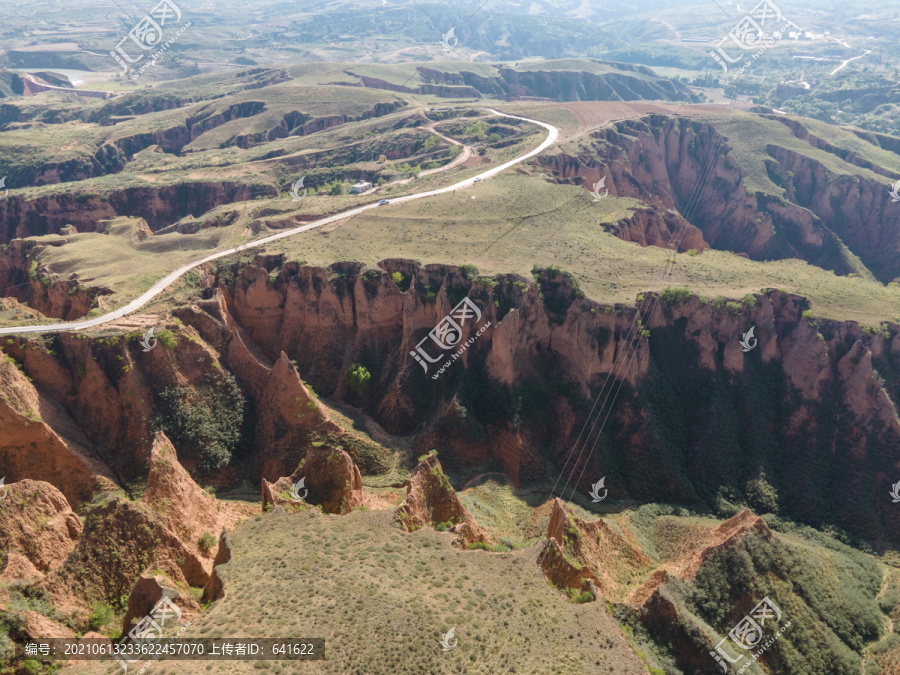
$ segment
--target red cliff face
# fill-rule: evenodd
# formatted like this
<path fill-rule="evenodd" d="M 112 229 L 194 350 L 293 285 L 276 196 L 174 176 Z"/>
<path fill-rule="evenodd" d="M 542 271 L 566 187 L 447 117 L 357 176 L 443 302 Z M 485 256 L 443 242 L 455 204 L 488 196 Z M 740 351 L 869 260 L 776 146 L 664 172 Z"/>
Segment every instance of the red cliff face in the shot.
<path fill-rule="evenodd" d="M 233 526 L 236 516 L 212 496 L 198 486 L 179 462 L 174 448 L 169 440 L 161 431 L 154 438 L 149 460 L 150 469 L 143 501 L 152 507 L 170 530 L 177 534 L 191 554 L 192 558 L 207 576 L 212 572 L 214 558 L 216 551 L 214 546 L 204 547 L 198 542 L 202 536 L 208 534 L 217 540 L 222 531 Z"/>
<path fill-rule="evenodd" d="M 27 200 L 20 196 L 12 196 L 0 202 L 0 243 L 8 243 L 15 238 L 57 233 L 68 224 L 74 225 L 79 232 L 97 232 L 101 222 L 121 215 L 144 218 L 154 231 L 175 222 L 188 215 L 205 213 L 219 205 L 252 199 L 250 188 L 246 184 L 225 182 L 198 182 L 162 187 L 127 188 L 109 195 L 84 196 L 71 193 L 50 195 Z"/>
<path fill-rule="evenodd" d="M 430 453 L 419 462 L 407 488 L 407 496 L 396 511 L 396 519 L 406 531 L 414 531 L 426 525 L 435 526 L 444 525 L 457 535 L 456 543 L 464 547 L 477 542 L 488 542 L 488 536 L 462 504 L 446 477 L 436 454 Z"/>
<path fill-rule="evenodd" d="M 284 350 L 318 392 L 341 396 L 342 371 L 352 363 L 363 363 L 377 374 L 364 407 L 388 432 L 407 433 L 422 419 L 428 420 L 417 444 L 450 451 L 447 462 L 494 456 L 517 481 L 553 470 L 536 461 L 538 447 L 548 448 L 561 465 L 592 401 L 611 372 L 622 388 L 604 435 L 578 463 L 576 477 L 585 469 L 578 489 L 586 489 L 615 462 L 631 496 L 689 501 L 707 493 L 709 485 L 733 484 L 740 494 L 759 468 L 784 477 L 782 504 L 814 520 L 816 502 L 837 486 L 837 476 L 826 478 L 825 448 L 834 446 L 847 465 L 841 479 L 870 495 L 865 483 L 893 473 L 896 460 L 873 450 L 881 443 L 900 448 L 900 426 L 890 411 L 897 396 L 898 327 L 887 324 L 881 332 L 867 333 L 851 322 L 813 321 L 802 316 L 805 306 L 799 298 L 772 291 L 756 297 L 752 304 L 719 305 L 698 299 L 662 300 L 646 320 L 649 340 L 630 335 L 634 308 L 598 306 L 579 297 L 566 276 L 539 276 L 542 299 L 533 286 L 526 291 L 502 276 L 493 288 L 466 281 L 454 267 L 385 261 L 387 271 L 399 271 L 417 287 L 433 289 L 433 301 L 414 291 L 402 292 L 385 274 L 344 264 L 322 270 L 285 263 L 273 284 L 268 272 L 279 265 L 270 259 L 269 268 L 248 266 L 239 272 L 230 301 L 234 316 L 260 350 L 272 357 Z M 436 363 L 425 373 L 410 352 L 467 294 L 481 310 L 481 318 L 464 324 L 461 345 L 490 323 L 476 341 L 435 381 Z M 865 518 L 836 515 L 847 527 L 900 532 L 900 521 L 891 513 L 866 510 Z M 740 336 L 754 324 L 759 347 L 746 355 L 739 344 Z M 748 470 L 738 458 L 750 452 L 758 466 Z M 664 436 L 657 429 L 673 424 L 683 431 Z M 809 489 L 806 493 L 787 487 L 793 481 Z M 833 425 L 835 415 L 847 418 L 847 424 Z M 654 462 L 651 446 L 663 453 Z"/>
<path fill-rule="evenodd" d="M 25 577 L 39 578 L 62 562 L 70 553 L 82 531 L 82 524 L 61 492 L 48 483 L 27 479 L 12 483 L 8 482 L 0 492 L 3 498 L 0 502 L 0 548 L 8 559 L 15 554 L 25 557 L 29 564 L 19 568 Z M 21 577 L 7 565 L 3 574 L 9 580 Z"/>
<path fill-rule="evenodd" d="M 863 331 L 855 324 L 804 318 L 804 300 L 774 290 L 730 306 L 693 297 L 643 297 L 644 326 L 634 331 L 635 307 L 598 305 L 582 297 L 565 273 L 538 271 L 535 284 L 508 275 L 488 282 L 469 280 L 456 267 L 389 259 L 381 271 L 343 262 L 324 269 L 288 263 L 275 256 L 233 270 L 233 283 L 219 283 L 210 299 L 174 310 L 181 323 L 160 317 L 175 342 L 144 353 L 136 341 L 140 334 L 102 339 L 64 334 L 48 342 L 15 338 L 1 346 L 22 368 L 6 363 L 7 392 L 20 392 L 0 407 L 0 429 L 10 440 L 2 465 L 10 481 L 29 474 L 56 485 L 74 505 L 96 491 L 97 474 L 125 483 L 147 474 L 151 453 L 153 420 L 160 415 L 161 393 L 176 386 L 198 397 L 217 372 L 234 372 L 256 425 L 249 430 L 239 470 L 270 481 L 293 473 L 313 442 L 343 448 L 364 474 L 384 472 L 381 447 L 335 426 L 310 390 L 342 402 L 350 399 L 345 373 L 351 364 L 362 364 L 371 374 L 368 389 L 351 403 L 389 434 L 413 434 L 414 453 L 436 448 L 450 471 L 494 459 L 518 485 L 566 470 L 573 488 L 585 493 L 603 475 L 616 497 L 651 501 L 748 503 L 754 482 L 764 475 L 782 513 L 811 523 L 824 516 L 863 537 L 900 537 L 900 519 L 886 495 L 900 468 L 900 458 L 882 449 L 900 447 L 900 425 L 894 412 L 900 386 L 900 327 L 886 323 L 880 331 Z M 466 298 L 478 309 L 460 322 L 463 350 L 442 348 L 427 335 Z M 598 395 L 606 425 L 568 459 Z M 192 444 L 174 442 L 180 461 L 191 470 L 198 464 Z M 421 342 L 427 355 L 444 355 L 426 371 L 411 354 Z M 759 346 L 745 354 L 738 340 L 753 325 Z M 845 510 L 827 509 L 835 490 L 846 495 Z M 231 480 L 236 468 L 217 473 L 217 482 Z M 389 277 L 392 272 L 403 274 L 405 292 Z"/>
<path fill-rule="evenodd" d="M 63 494 L 69 502 L 77 506 L 96 492 L 114 486 L 112 474 L 91 450 L 89 441 L 80 431 L 61 405 L 50 396 L 38 390 L 10 359 L 4 358 L 0 361 L 0 432 L 2 439 L 2 472 L 9 483 L 28 477 L 51 484 Z"/>
<path fill-rule="evenodd" d="M 577 156 L 561 153 L 541 158 L 540 163 L 559 180 L 584 185 L 588 190 L 603 177 L 610 195 L 637 198 L 652 206 L 648 209 L 637 209 L 628 218 L 605 227 L 621 238 L 645 245 L 668 246 L 677 227 L 685 228 L 680 250 L 713 248 L 745 253 L 754 260 L 798 257 L 843 275 L 855 270 L 840 250 L 844 243 L 881 282 L 888 283 L 900 275 L 900 209 L 893 208 L 886 184 L 870 178 L 868 170 L 894 180 L 900 175 L 834 146 L 812 135 L 798 122 L 775 117 L 812 148 L 832 154 L 846 163 L 847 173 L 834 174 L 813 157 L 773 144 L 768 145 L 767 171 L 771 180 L 785 191 L 785 196 L 747 191 L 744 170 L 731 155 L 728 140 L 714 126 L 657 114 L 638 120 L 621 121 L 592 134 L 590 142 Z M 856 167 L 868 171 L 855 173 Z"/>
<path fill-rule="evenodd" d="M 568 509 L 563 501 L 557 498 L 552 501 L 549 521 L 546 534 L 549 540 L 540 559 L 541 566 L 548 578 L 561 590 L 584 588 L 587 580 L 593 582 L 597 590 L 610 600 L 622 600 L 624 590 L 632 575 L 640 575 L 652 569 L 650 558 L 632 541 L 628 541 L 601 518 L 587 521 L 576 516 Z"/>
<path fill-rule="evenodd" d="M 32 241 L 15 240 L 7 247 L 0 248 L 0 286 L 3 297 L 12 298 L 45 316 L 65 320 L 73 320 L 85 316 L 95 306 L 98 296 L 113 293 L 109 289 L 97 287 L 83 287 L 75 280 L 61 279 L 40 265 L 38 258 L 44 247 Z"/>

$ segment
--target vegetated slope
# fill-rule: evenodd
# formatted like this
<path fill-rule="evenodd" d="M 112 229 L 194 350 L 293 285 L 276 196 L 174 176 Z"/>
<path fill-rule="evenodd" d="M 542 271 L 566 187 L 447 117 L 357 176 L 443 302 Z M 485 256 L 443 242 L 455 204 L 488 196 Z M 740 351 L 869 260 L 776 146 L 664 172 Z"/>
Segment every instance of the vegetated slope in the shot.
<path fill-rule="evenodd" d="M 666 667 L 666 672 L 713 672 L 719 669 L 714 648 L 725 637 L 723 660 L 739 658 L 735 670 L 747 664 L 753 651 L 762 655 L 759 664 L 744 672 L 852 674 L 861 672 L 863 645 L 877 639 L 882 632 L 886 615 L 893 611 L 891 604 L 875 602 L 884 577 L 876 562 L 868 556 L 810 528 L 798 527 L 768 516 L 765 523 L 747 510 L 710 530 L 705 522 L 673 515 L 671 508 L 646 506 L 630 514 L 629 527 L 653 544 L 668 572 L 653 576 L 630 603 L 617 603 L 614 615 L 632 628 L 637 641 Z M 773 607 L 765 620 L 755 615 L 764 632 L 757 647 L 747 652 L 727 636 L 766 597 Z M 693 536 L 703 541 L 692 554 L 675 553 L 677 543 L 691 545 Z"/>
<path fill-rule="evenodd" d="M 43 499 L 61 552 L 50 558 L 36 556 L 19 533 L 3 532 L 17 553 L 8 555 L 5 573 L 20 583 L 0 603 L 16 637 L 38 634 L 25 620 L 33 610 L 58 632 L 110 627 L 135 611 L 151 578 L 177 588 L 186 610 L 195 606 L 188 584 L 219 600 L 195 629 L 211 626 L 286 625 L 292 634 L 327 638 L 336 660 L 313 665 L 323 672 L 369 672 L 370 661 L 398 672 L 448 665 L 435 640 L 455 624 L 466 661 L 441 672 L 497 672 L 499 660 L 526 672 L 551 649 L 558 673 L 579 672 L 597 665 L 620 673 L 641 668 L 598 601 L 571 605 L 562 590 L 584 601 L 599 597 L 645 610 L 617 614 L 655 652 L 644 659 L 689 671 L 694 660 L 707 657 L 711 642 L 766 593 L 802 625 L 789 642 L 804 656 L 820 648 L 832 664 L 852 663 L 880 634 L 874 597 L 881 580 L 869 559 L 813 536 L 813 556 L 794 543 L 747 540 L 763 527 L 745 520 L 697 526 L 697 513 L 728 517 L 749 504 L 779 530 L 783 518 L 844 529 L 848 541 L 867 540 L 876 551 L 896 546 L 899 524 L 889 492 L 900 432 L 896 411 L 900 326 L 886 323 L 879 332 L 805 316 L 803 299 L 775 291 L 734 301 L 704 301 L 680 289 L 638 300 L 645 319 L 632 334 L 635 308 L 590 303 L 560 270 L 535 270 L 534 280 L 477 277 L 475 270 L 387 259 L 380 270 L 342 262 L 324 270 L 263 255 L 252 264 L 221 264 L 204 299 L 194 297 L 154 319 L 159 344 L 148 353 L 137 342 L 143 332 L 7 339 L 0 402 L 0 462 L 13 495 L 44 480 L 65 497 Z M 603 381 L 621 354 L 634 355 L 595 453 L 575 459 L 571 496 L 586 504 L 589 485 L 605 476 L 609 506 L 664 501 L 683 504 L 684 511 L 611 516 L 603 523 L 560 502 L 541 507 L 551 478 L 561 470 Z M 482 315 L 463 321 L 462 345 L 486 328 L 437 380 L 409 356 L 429 331 L 466 297 Z M 285 505 L 234 531 L 230 563 L 215 537 L 245 511 L 204 495 L 188 472 L 213 485 L 269 488 L 268 503 Z M 533 498 L 515 496 L 509 515 L 478 520 L 488 504 L 479 498 L 456 501 L 441 465 L 456 481 L 499 469 Z M 412 457 L 433 447 L 442 459 L 423 458 L 399 515 L 406 528 L 393 525 L 398 495 L 360 484 L 412 469 Z M 318 514 L 283 495 L 303 475 L 319 485 L 310 495 L 336 516 Z M 313 392 L 359 408 L 359 430 L 338 426 Z M 745 355 L 737 341 L 750 325 L 757 325 L 758 347 Z M 70 506 L 85 515 L 84 530 L 63 529 Z M 33 520 L 12 511 L 3 526 L 34 530 Z M 367 371 L 366 387 L 351 385 L 350 366 Z M 795 664 L 797 655 L 772 651 L 770 664 Z M 384 637 L 370 623 L 375 613 L 395 631 Z M 658 628 L 683 624 L 691 642 Z M 733 585 L 719 570 L 743 565 Z M 341 593 L 354 597 L 335 617 Z M 491 553 L 534 542 L 509 555 Z M 811 598 L 836 597 L 834 607 Z"/>
<path fill-rule="evenodd" d="M 584 585 L 613 603 L 614 613 L 640 648 L 638 652 L 653 672 L 683 673 L 714 672 L 724 660 L 734 660 L 735 671 L 750 663 L 749 672 L 779 672 L 860 673 L 863 647 L 883 634 L 885 615 L 893 612 L 896 599 L 875 600 L 889 578 L 869 556 L 812 529 L 797 526 L 770 515 L 764 521 L 746 508 L 722 523 L 669 506 L 647 505 L 597 519 L 584 519 L 557 498 L 550 515 L 542 564 L 551 582 L 574 595 Z M 764 634 L 747 636 L 745 646 L 757 642 L 754 658 L 728 639 L 728 632 L 749 614 L 758 622 Z M 765 600 L 769 609 L 764 618 L 753 610 Z M 714 650 L 725 637 L 724 658 Z M 766 671 L 752 665 L 758 655 Z"/>
<path fill-rule="evenodd" d="M 591 134 L 590 139 L 566 152 L 539 160 L 558 180 L 580 184 L 589 189 L 603 177 L 610 194 L 645 200 L 650 207 L 609 228 L 627 241 L 667 246 L 682 227 L 686 233 L 679 249 L 711 247 L 743 253 L 756 260 L 797 257 L 840 274 L 872 275 L 885 284 L 900 278 L 900 211 L 890 198 L 889 184 L 900 177 L 900 159 L 894 154 L 854 137 L 825 140 L 818 125 L 811 130 L 793 118 L 739 114 L 740 120 L 709 118 L 706 122 L 654 114 L 640 120 L 626 120 Z"/>
<path fill-rule="evenodd" d="M 324 516 L 310 509 L 290 514 L 279 508 L 244 523 L 227 536 L 231 561 L 216 568 L 225 594 L 181 634 L 184 638 L 215 635 L 244 636 L 325 637 L 327 660 L 302 663 L 304 673 L 358 675 L 437 673 L 547 672 L 571 675 L 602 667 L 602 672 L 637 674 L 645 671 L 603 603 L 572 604 L 544 581 L 529 550 L 500 555 L 451 547 L 452 534 L 427 528 L 409 534 L 393 525 L 390 511 L 356 511 L 344 516 Z M 286 674 L 299 665 L 288 661 L 249 662 L 209 661 L 202 666 L 209 672 L 247 672 L 255 666 Z M 196 666 L 196 662 L 166 661 L 154 667 L 170 673 Z M 454 628 L 458 647 L 446 652 L 441 649 L 441 635 Z M 101 673 L 109 667 L 97 663 L 71 668 L 62 672 Z M 520 583 L 531 581 L 528 594 L 521 593 Z"/>

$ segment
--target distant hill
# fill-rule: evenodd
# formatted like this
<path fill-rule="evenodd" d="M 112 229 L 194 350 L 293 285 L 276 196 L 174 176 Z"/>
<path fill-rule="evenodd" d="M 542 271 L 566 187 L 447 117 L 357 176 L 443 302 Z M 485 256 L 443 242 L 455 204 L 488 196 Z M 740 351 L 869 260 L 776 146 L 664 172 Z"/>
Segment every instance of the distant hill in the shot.
<path fill-rule="evenodd" d="M 601 101 L 663 100 L 670 101 L 689 101 L 692 93 L 681 83 L 660 77 L 647 67 L 590 59 L 562 59 L 508 67 L 473 63 L 431 63 L 416 66 L 413 75 L 408 75 L 411 63 L 396 67 L 379 65 L 347 68 L 346 73 L 358 78 L 357 85 L 407 93 L 428 94 L 451 98 L 485 97 L 494 98 L 544 98 L 561 102 L 594 100 Z"/>
<path fill-rule="evenodd" d="M 19 76 L 13 72 L 2 70 L 0 73 L 0 98 L 6 98 L 23 94 L 24 89 L 23 82 Z"/>

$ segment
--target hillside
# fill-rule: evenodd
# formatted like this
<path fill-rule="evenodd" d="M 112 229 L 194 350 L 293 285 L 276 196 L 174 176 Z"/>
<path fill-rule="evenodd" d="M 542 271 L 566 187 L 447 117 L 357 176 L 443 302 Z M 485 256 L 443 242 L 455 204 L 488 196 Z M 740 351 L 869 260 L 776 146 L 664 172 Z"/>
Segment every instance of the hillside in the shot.
<path fill-rule="evenodd" d="M 112 675 L 123 670 L 115 661 L 55 661 L 21 653 L 23 644 L 50 636 L 130 643 L 164 597 L 179 610 L 165 637 L 324 638 L 324 658 L 301 663 L 285 658 L 135 661 L 127 672 L 358 675 L 694 675 L 723 672 L 759 675 L 886 675 L 900 671 L 900 200 L 900 140 L 891 135 L 897 104 L 891 9 L 802 3 L 775 13 L 791 31 L 774 32 L 769 16 L 728 2 L 714 11 L 663 0 L 613 7 L 558 0 L 402 4 L 388 0 L 310 4 L 291 0 L 97 7 L 81 1 L 24 0 L 7 13 L 0 58 L 0 674 Z M 727 69 L 707 53 L 746 11 L 764 24 Z"/>

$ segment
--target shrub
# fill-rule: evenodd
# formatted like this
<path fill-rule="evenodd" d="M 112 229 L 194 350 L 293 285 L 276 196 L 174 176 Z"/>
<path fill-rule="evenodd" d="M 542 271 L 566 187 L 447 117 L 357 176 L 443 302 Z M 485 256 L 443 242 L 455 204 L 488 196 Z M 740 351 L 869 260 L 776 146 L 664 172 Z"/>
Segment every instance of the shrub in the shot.
<path fill-rule="evenodd" d="M 459 271 L 464 278 L 471 281 L 477 276 L 478 270 L 474 265 L 469 264 L 459 265 Z"/>
<path fill-rule="evenodd" d="M 369 385 L 371 378 L 371 373 L 362 365 L 357 363 L 351 365 L 345 372 L 345 377 L 351 391 L 357 396 L 362 396 Z"/>
<path fill-rule="evenodd" d="M 465 128 L 464 133 L 467 135 L 474 135 L 477 140 L 484 140 L 487 134 L 487 126 L 483 120 L 480 120 Z"/>
<path fill-rule="evenodd" d="M 157 338 L 160 343 L 166 348 L 171 349 L 177 346 L 177 341 L 173 333 L 167 330 L 164 330 L 157 334 Z"/>
<path fill-rule="evenodd" d="M 107 604 L 103 602 L 96 602 L 93 607 L 93 611 L 89 614 L 88 618 L 90 630 L 96 630 L 113 620 L 114 614 L 113 609 Z"/>
<path fill-rule="evenodd" d="M 892 580 L 886 587 L 884 592 L 876 599 L 882 612 L 889 615 L 900 603 L 900 589 L 896 580 Z"/>
<path fill-rule="evenodd" d="M 209 532 L 205 532 L 204 534 L 199 537 L 198 542 L 199 547 L 204 553 L 208 553 L 216 543 L 215 537 Z"/>
<path fill-rule="evenodd" d="M 396 271 L 391 275 L 392 281 L 399 286 L 404 280 L 404 275 L 400 271 Z"/>
<path fill-rule="evenodd" d="M 894 633 L 890 633 L 882 640 L 870 646 L 869 650 L 871 654 L 876 655 L 883 654 L 896 649 L 900 644 L 900 635 Z"/>
<path fill-rule="evenodd" d="M 776 489 L 766 480 L 765 473 L 761 472 L 758 478 L 748 481 L 745 487 L 745 491 L 749 504 L 759 513 L 763 513 L 767 512 L 776 513 L 778 509 L 778 497 Z"/>
<path fill-rule="evenodd" d="M 688 288 L 682 287 L 666 287 L 662 292 L 660 296 L 663 301 L 668 304 L 674 304 L 685 301 L 691 297 L 691 292 Z"/>
<path fill-rule="evenodd" d="M 730 301 L 725 304 L 727 308 L 732 314 L 736 315 L 740 313 L 742 309 L 742 305 L 739 303 Z"/>
<path fill-rule="evenodd" d="M 422 462 L 426 459 L 431 456 L 437 456 L 438 453 L 436 449 L 433 449 L 429 451 L 429 452 L 418 457 L 418 463 Z"/>
<path fill-rule="evenodd" d="M 696 256 L 698 252 L 697 251 L 696 249 L 688 249 L 687 254 L 692 257 Z"/>
<path fill-rule="evenodd" d="M 595 598 L 594 594 L 590 591 L 586 591 L 581 593 L 573 598 L 574 602 L 581 604 L 589 602 L 594 602 Z"/>

